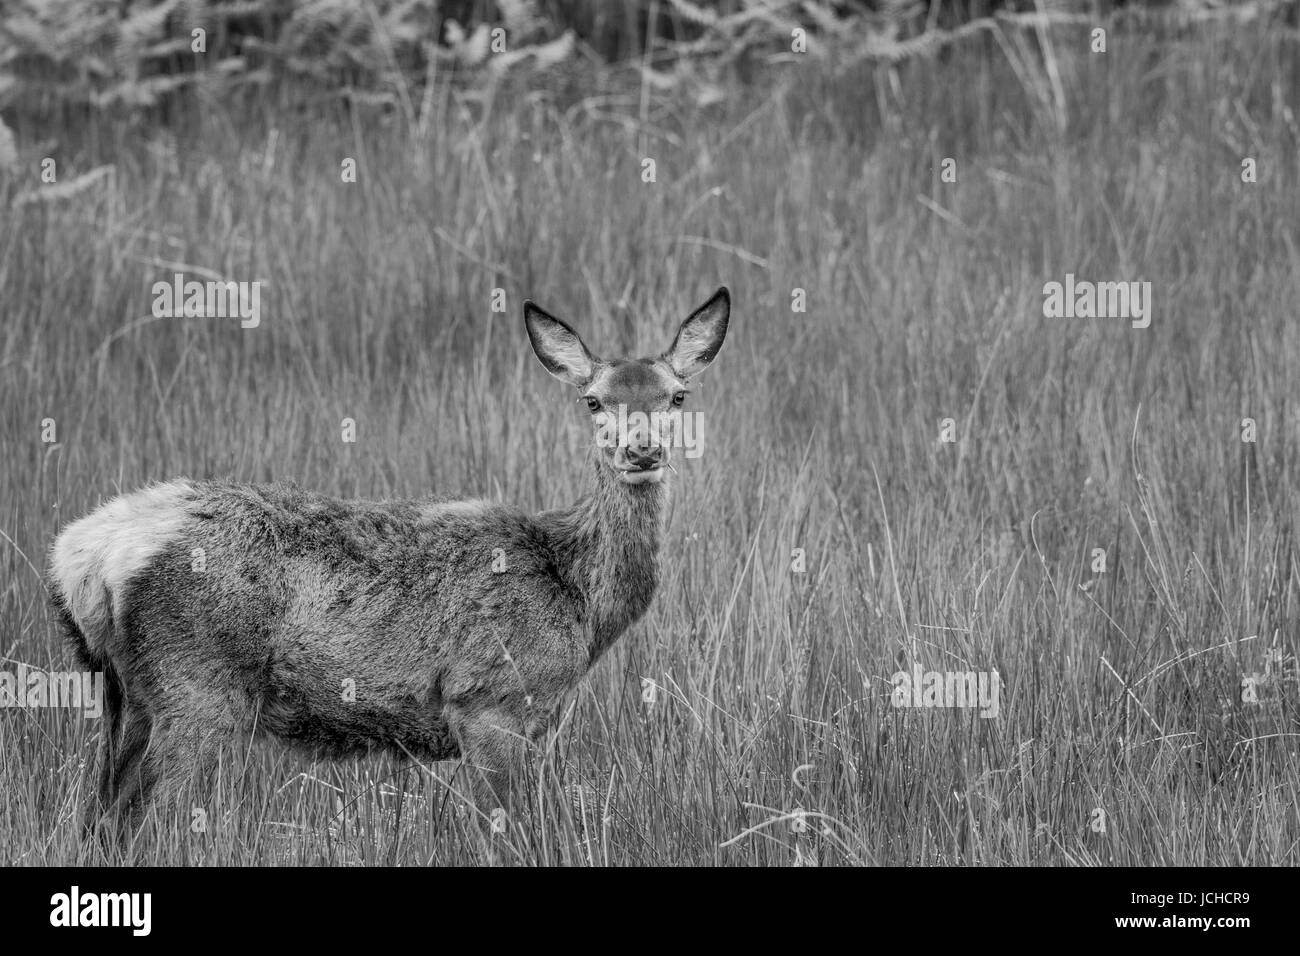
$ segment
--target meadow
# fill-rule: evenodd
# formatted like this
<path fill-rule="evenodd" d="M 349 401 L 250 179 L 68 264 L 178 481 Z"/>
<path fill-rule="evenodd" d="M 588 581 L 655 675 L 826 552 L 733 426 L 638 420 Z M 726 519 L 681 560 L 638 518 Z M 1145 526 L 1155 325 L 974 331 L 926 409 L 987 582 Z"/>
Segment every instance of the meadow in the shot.
<path fill-rule="evenodd" d="M 14 123 L 24 162 L 0 178 L 0 667 L 72 668 L 42 587 L 46 551 L 58 528 L 117 492 L 176 475 L 288 481 L 341 496 L 474 495 L 541 510 L 574 501 L 585 489 L 586 413 L 531 355 L 520 314 L 526 297 L 573 324 L 601 355 L 658 353 L 691 308 L 725 283 L 734 297 L 729 340 L 691 399 L 706 425 L 703 456 L 678 461 L 660 591 L 649 613 L 589 675 L 533 769 L 526 806 L 485 849 L 451 765 L 315 761 L 261 742 L 224 753 L 215 800 L 195 817 L 163 821 L 120 858 L 81 840 L 78 809 L 99 723 L 63 709 L 0 708 L 0 858 L 4 863 L 762 865 L 1293 865 L 1300 863 L 1296 509 L 1300 270 L 1300 37 L 1256 22 L 1175 30 L 1112 29 L 1106 54 L 1091 53 L 1085 27 L 977 35 L 899 63 L 789 61 L 718 81 L 721 96 L 698 97 L 592 67 L 470 90 L 438 78 L 387 109 L 270 87 L 223 101 L 199 98 L 128 123 L 70 111 L 35 127 Z M 152 283 L 200 272 L 262 282 L 261 321 L 154 317 Z M 1065 278 L 1152 283 L 1152 321 L 1044 317 L 1044 285 Z M 891 674 L 912 669 L 998 672 L 999 712 L 892 706 Z M 40 196 L 40 159 L 51 156 L 64 183 L 104 165 L 112 170 L 62 196 Z"/>

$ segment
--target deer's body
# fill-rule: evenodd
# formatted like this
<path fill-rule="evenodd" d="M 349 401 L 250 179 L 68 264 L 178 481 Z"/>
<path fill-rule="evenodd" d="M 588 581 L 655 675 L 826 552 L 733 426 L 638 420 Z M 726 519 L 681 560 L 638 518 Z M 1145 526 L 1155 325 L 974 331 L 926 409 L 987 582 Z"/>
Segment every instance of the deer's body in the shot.
<path fill-rule="evenodd" d="M 62 531 L 51 552 L 51 587 L 57 608 L 84 665 L 105 672 L 107 694 L 98 791 L 88 820 L 107 810 L 137 820 L 156 788 L 171 794 L 194 772 L 206 773 L 222 744 L 238 734 L 263 733 L 333 757 L 380 748 L 430 761 L 463 757 L 484 772 L 475 785 L 481 807 L 506 804 L 505 785 L 518 766 L 522 743 L 539 737 L 554 710 L 608 647 L 647 610 L 658 582 L 657 563 L 668 484 L 661 480 L 667 453 L 652 458 L 625 447 L 592 455 L 593 488 L 573 507 L 535 514 L 481 501 L 344 501 L 283 484 L 262 485 L 176 480 L 117 497 Z M 591 356 L 564 324 L 536 310 L 528 325 L 538 354 L 556 377 L 624 399 L 654 392 L 669 375 L 651 361 L 603 363 Z M 567 331 L 593 365 L 575 371 Z"/>

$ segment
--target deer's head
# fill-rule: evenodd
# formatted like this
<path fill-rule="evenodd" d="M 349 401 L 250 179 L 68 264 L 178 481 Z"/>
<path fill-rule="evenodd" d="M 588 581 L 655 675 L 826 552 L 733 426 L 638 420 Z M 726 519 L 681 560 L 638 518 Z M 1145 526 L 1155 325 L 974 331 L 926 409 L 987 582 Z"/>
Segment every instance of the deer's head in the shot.
<path fill-rule="evenodd" d="M 689 413 L 689 381 L 712 363 L 721 346 L 727 330 L 730 310 L 730 294 L 724 286 L 682 322 L 669 348 L 656 358 L 603 360 L 591 353 L 569 325 L 526 300 L 524 307 L 525 323 L 535 354 L 554 377 L 577 389 L 593 420 L 593 441 L 601 451 L 601 462 L 621 481 L 632 486 L 663 481 L 675 439 L 679 436 L 683 414 Z"/>

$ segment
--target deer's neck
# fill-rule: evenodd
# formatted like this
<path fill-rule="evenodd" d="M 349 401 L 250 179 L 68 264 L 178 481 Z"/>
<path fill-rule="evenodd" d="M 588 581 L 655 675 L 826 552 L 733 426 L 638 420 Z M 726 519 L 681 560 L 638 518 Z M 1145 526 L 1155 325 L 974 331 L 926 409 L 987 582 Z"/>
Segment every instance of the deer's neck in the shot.
<path fill-rule="evenodd" d="M 553 514 L 557 522 L 557 552 L 568 578 L 584 597 L 590 631 L 589 657 L 592 663 L 647 610 L 658 584 L 658 559 L 668 492 L 667 482 L 631 486 L 620 482 L 594 453 L 590 462 L 594 475 L 594 489 L 574 506 Z"/>

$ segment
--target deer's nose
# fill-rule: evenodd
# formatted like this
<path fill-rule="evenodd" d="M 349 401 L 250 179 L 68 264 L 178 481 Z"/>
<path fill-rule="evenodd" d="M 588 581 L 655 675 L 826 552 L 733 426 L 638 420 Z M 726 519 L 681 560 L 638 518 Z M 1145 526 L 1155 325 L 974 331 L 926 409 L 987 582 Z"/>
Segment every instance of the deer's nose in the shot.
<path fill-rule="evenodd" d="M 649 468 L 661 464 L 663 457 L 663 448 L 659 445 L 652 446 L 639 443 L 627 446 L 626 455 L 629 463 L 638 468 Z"/>

